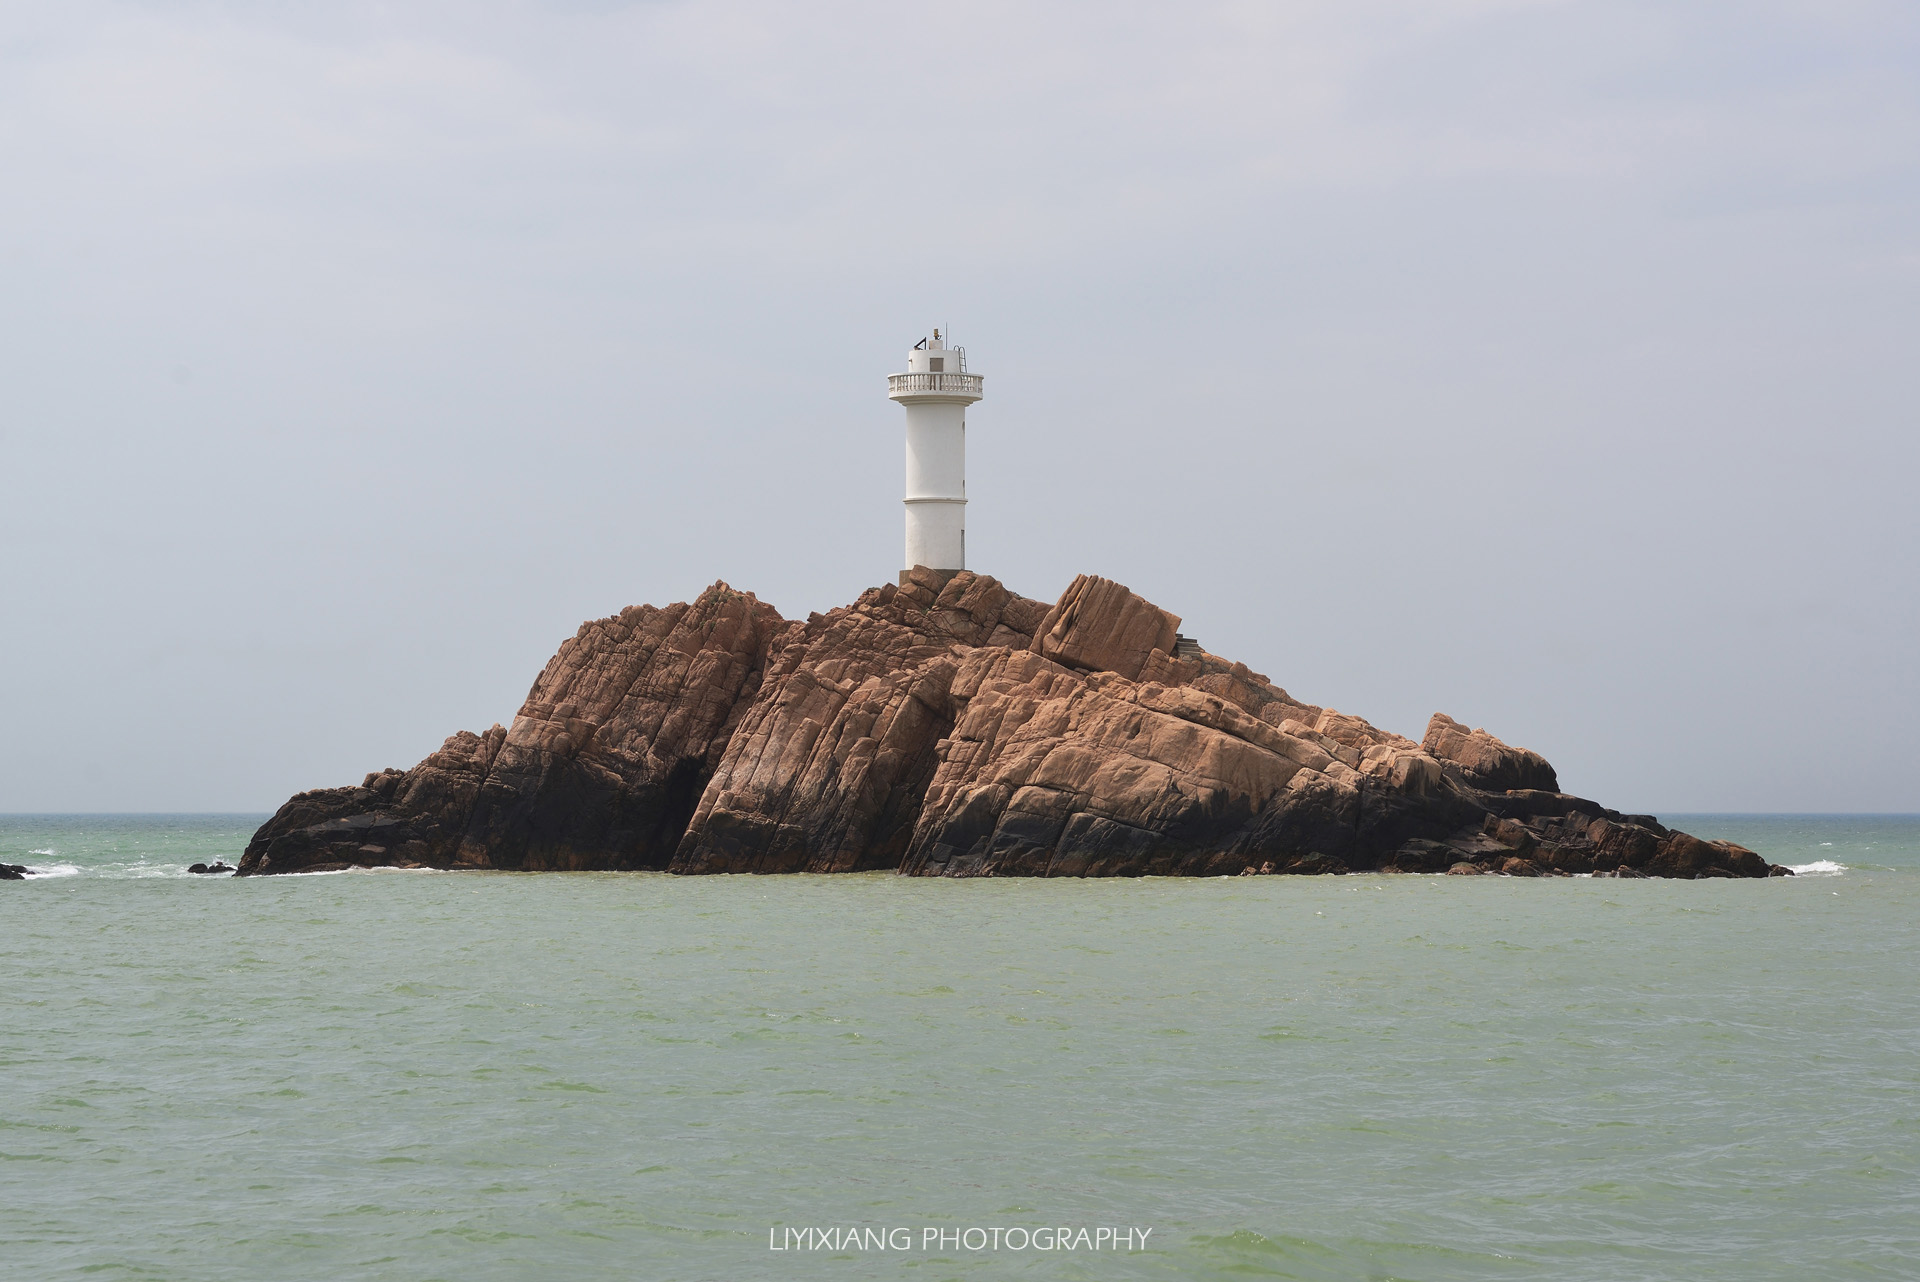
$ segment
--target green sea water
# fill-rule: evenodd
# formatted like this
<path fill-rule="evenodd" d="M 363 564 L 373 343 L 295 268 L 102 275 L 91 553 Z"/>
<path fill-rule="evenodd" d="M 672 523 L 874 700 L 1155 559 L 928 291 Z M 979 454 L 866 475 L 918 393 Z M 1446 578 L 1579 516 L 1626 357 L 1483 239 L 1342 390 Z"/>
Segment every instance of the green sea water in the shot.
<path fill-rule="evenodd" d="M 1689 882 L 1400 876 L 1058 881 L 377 872 L 243 880 L 186 876 L 188 862 L 237 854 L 259 816 L 0 817 L 0 860 L 50 872 L 0 890 L 0 1274 L 8 1278 L 327 1279 L 1303 1278 L 1308 1279 L 1910 1279 L 1920 1275 L 1920 819 L 1689 817 L 1687 830 L 1740 841 L 1810 874 L 1792 879 Z M 1143 1251 L 922 1248 L 926 1229 L 1151 1228 Z M 875 1229 L 859 1249 L 773 1250 L 788 1229 Z M 873 1246 L 905 1228 L 912 1249 Z"/>

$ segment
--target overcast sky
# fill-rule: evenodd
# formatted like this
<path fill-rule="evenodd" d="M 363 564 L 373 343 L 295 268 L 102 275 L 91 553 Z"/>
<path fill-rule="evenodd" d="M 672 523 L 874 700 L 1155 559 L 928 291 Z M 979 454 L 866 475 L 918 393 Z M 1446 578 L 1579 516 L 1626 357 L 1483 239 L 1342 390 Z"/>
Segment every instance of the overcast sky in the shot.
<path fill-rule="evenodd" d="M 1477 0 L 1145 4 L 63 3 L 0 10 L 0 810 L 271 810 L 293 792 L 416 762 L 451 732 L 508 721 L 546 657 L 585 618 L 688 598 L 719 577 L 797 617 L 845 603 L 899 569 L 902 413 L 884 394 L 914 340 L 949 323 L 987 389 L 968 421 L 971 567 L 1049 601 L 1081 570 L 1117 579 L 1184 617 L 1184 631 L 1291 691 L 1417 738 L 1436 709 L 1547 754 L 1567 788 L 1626 810 L 1920 810 L 1916 472 L 1920 451 L 1920 11 L 1909 0 L 1658 4 Z"/>

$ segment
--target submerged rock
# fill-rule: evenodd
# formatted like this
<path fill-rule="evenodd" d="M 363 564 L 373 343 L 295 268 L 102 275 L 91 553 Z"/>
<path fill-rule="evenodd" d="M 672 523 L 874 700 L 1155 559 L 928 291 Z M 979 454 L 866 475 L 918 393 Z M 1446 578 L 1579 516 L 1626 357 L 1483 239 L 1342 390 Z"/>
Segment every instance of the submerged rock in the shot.
<path fill-rule="evenodd" d="M 23 865 L 15 865 L 0 863 L 0 880 L 21 880 L 36 874 L 33 870 Z"/>
<path fill-rule="evenodd" d="M 191 874 L 203 875 L 224 874 L 232 874 L 236 872 L 235 868 L 222 862 L 217 862 L 211 865 L 203 863 L 196 863 L 190 866 L 187 871 Z"/>
<path fill-rule="evenodd" d="M 1259 674 L 1179 638 L 1180 619 L 1108 580 L 1081 575 L 1053 606 L 1018 596 L 989 576 L 918 569 L 842 608 L 790 622 L 753 596 L 717 582 L 691 604 L 635 608 L 584 625 L 547 664 L 510 728 L 458 734 L 413 769 L 374 772 L 358 786 L 297 794 L 253 837 L 240 863 L 241 876 L 375 866 L 520 869 L 656 869 L 683 873 L 895 871 L 942 876 L 1242 875 L 1379 871 L 1564 875 L 1614 869 L 1627 876 L 1778 876 L 1751 850 L 1696 838 L 1564 793 L 1545 758 L 1437 713 L 1419 743 L 1331 709 L 1300 702 Z"/>

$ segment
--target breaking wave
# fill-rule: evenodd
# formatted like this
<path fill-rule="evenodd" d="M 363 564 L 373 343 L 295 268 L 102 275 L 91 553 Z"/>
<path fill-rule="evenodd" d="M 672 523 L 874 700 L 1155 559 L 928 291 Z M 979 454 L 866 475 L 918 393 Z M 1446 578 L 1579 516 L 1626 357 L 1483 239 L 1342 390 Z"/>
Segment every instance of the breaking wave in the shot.
<path fill-rule="evenodd" d="M 1847 865 L 1830 860 L 1823 859 L 1806 864 L 1788 866 L 1798 876 L 1840 875 L 1847 870 Z"/>

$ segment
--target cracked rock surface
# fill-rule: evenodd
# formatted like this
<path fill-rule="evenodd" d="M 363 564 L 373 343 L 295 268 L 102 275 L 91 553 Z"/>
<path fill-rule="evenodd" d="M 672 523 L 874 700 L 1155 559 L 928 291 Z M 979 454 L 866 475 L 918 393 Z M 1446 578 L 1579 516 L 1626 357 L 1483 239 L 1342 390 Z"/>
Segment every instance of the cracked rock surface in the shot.
<path fill-rule="evenodd" d="M 1135 876 L 1388 871 L 1536 876 L 1762 877 L 1786 872 L 1736 844 L 1705 841 L 1562 792 L 1546 759 L 1436 713 L 1420 743 L 1292 697 L 1260 674 L 1176 639 L 1180 619 L 1107 579 L 1080 575 L 1053 606 L 1018 596 L 989 576 L 916 569 L 844 607 L 791 622 L 753 596 L 717 582 L 690 604 L 635 607 L 584 625 L 547 664 L 510 727 L 456 734 L 412 770 L 370 773 L 360 786 L 298 793 L 252 838 L 239 875 L 397 867 L 777 873 L 893 870 L 918 876 Z"/>

